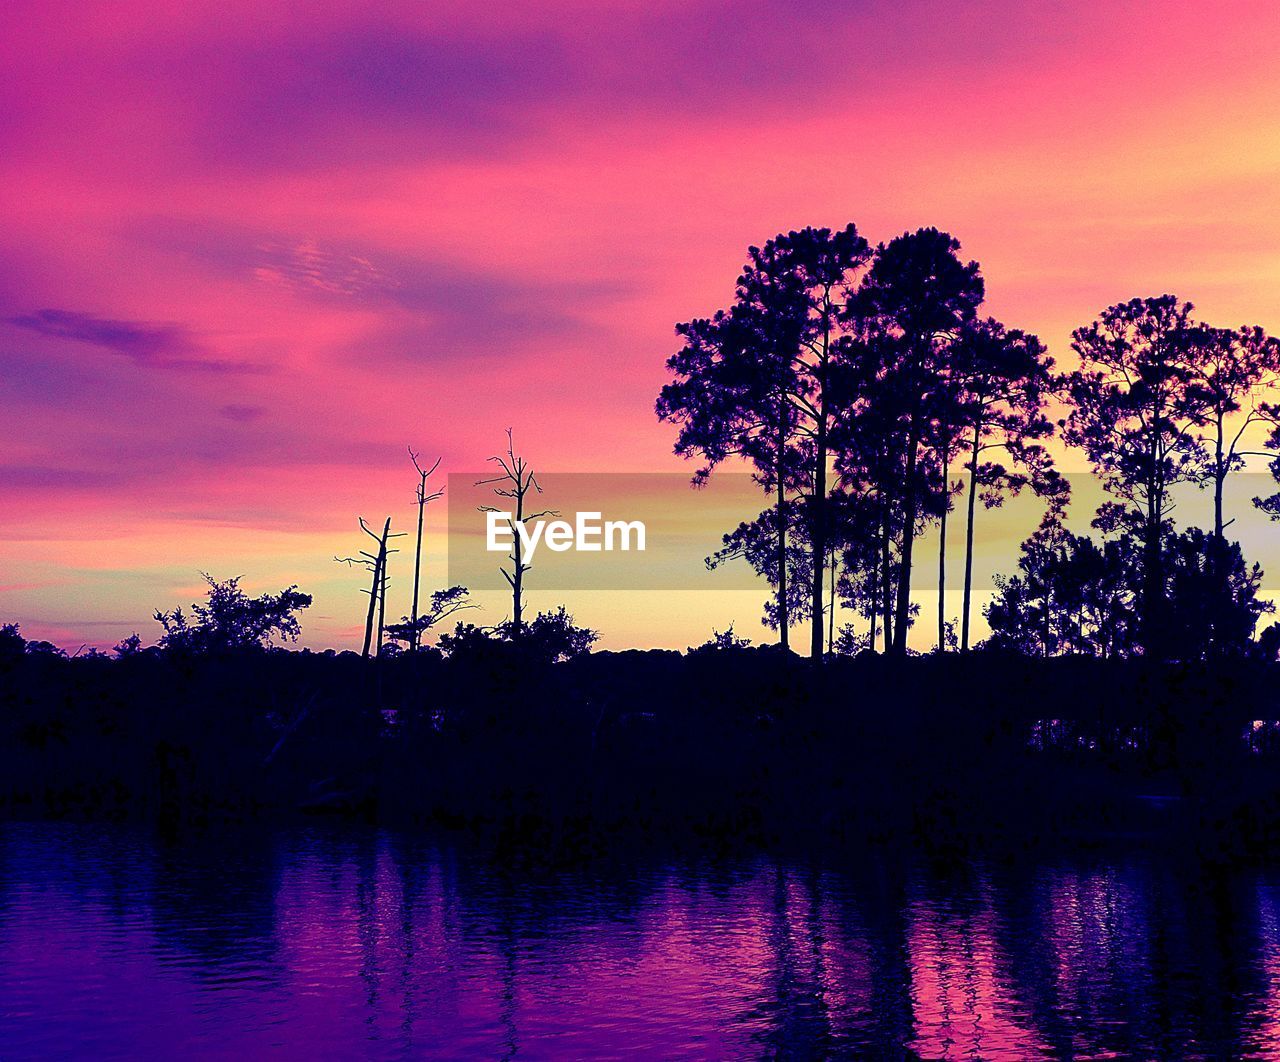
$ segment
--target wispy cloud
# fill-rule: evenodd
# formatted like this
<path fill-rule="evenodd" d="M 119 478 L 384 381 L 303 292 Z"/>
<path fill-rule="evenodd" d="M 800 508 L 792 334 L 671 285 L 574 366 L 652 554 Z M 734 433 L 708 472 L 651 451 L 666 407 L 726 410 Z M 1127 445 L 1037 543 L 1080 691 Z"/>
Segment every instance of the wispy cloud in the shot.
<path fill-rule="evenodd" d="M 159 216 L 135 220 L 127 227 L 127 238 L 189 263 L 201 263 L 231 281 L 247 280 L 286 292 L 294 299 L 320 304 L 335 312 L 365 313 L 384 322 L 376 336 L 351 343 L 352 350 L 369 349 L 381 357 L 404 355 L 412 360 L 435 360 L 421 351 L 439 350 L 441 358 L 482 355 L 513 358 L 551 342 L 590 336 L 597 329 L 592 320 L 606 317 L 614 305 L 639 293 L 635 279 L 616 274 L 602 280 L 592 276 L 552 277 L 536 269 L 494 265 L 487 267 L 460 263 L 442 254 L 417 253 L 369 241 L 253 229 L 240 224 Z"/>
<path fill-rule="evenodd" d="M 234 361 L 212 355 L 189 329 L 177 324 L 126 320 L 100 317 L 90 313 L 60 309 L 42 309 L 36 312 L 11 317 L 8 323 L 42 335 L 95 346 L 129 358 L 138 364 L 149 367 L 217 373 L 249 373 L 263 371 L 260 365 Z"/>

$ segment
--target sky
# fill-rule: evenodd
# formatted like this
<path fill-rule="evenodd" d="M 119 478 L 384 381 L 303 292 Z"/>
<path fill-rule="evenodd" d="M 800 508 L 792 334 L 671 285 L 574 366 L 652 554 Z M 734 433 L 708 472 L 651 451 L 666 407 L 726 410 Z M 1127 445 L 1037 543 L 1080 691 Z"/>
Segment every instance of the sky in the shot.
<path fill-rule="evenodd" d="M 408 445 L 455 473 L 479 472 L 513 427 L 520 450 L 546 472 L 681 472 L 671 428 L 652 415 L 676 323 L 726 305 L 747 247 L 793 227 L 855 223 L 873 243 L 925 224 L 950 230 L 983 266 L 990 314 L 1040 335 L 1065 365 L 1070 331 L 1116 300 L 1174 291 L 1214 324 L 1280 326 L 1280 20 L 1274 3 L 871 2 L 790 4 L 580 0 L 514 6 L 442 3 L 9 1 L 0 21 L 0 619 L 72 648 L 159 633 L 150 612 L 198 598 L 202 569 L 260 591 L 297 583 L 317 598 L 304 620 L 304 644 L 355 646 L 363 620 L 358 576 L 332 560 L 361 546 L 357 515 L 410 527 L 414 477 Z M 608 645 L 691 645 L 729 624 L 758 640 L 761 593 L 707 584 L 693 592 L 540 594 L 530 576 L 530 608 L 566 602 Z M 445 512 L 437 505 L 428 523 L 427 586 L 443 583 Z M 985 549 L 1011 569 L 1018 536 L 984 532 Z M 392 611 L 407 609 L 408 568 L 394 574 Z M 492 597 L 476 622 L 502 620 L 502 599 Z"/>

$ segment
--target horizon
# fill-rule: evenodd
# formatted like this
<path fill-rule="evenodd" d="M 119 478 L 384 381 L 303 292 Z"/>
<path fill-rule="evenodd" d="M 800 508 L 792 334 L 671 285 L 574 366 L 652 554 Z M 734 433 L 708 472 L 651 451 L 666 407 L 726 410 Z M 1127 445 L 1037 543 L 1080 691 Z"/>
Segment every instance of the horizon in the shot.
<path fill-rule="evenodd" d="M 9 112 L 0 124 L 0 168 L 11 207 L 1 216 L 0 353 L 9 444 L 1 464 L 0 617 L 31 637 L 107 648 L 136 629 L 149 642 L 158 632 L 151 613 L 199 598 L 201 569 L 261 592 L 294 583 L 316 596 L 300 645 L 355 648 L 362 626 L 360 580 L 331 560 L 356 548 L 358 515 L 411 528 L 413 475 L 407 445 L 454 474 L 481 468 L 512 426 L 522 451 L 544 473 L 694 472 L 671 452 L 676 431 L 652 414 L 677 323 L 727 306 L 747 248 L 788 229 L 853 222 L 874 243 L 926 224 L 951 232 L 984 271 L 988 312 L 1043 339 L 1061 367 L 1073 364 L 1067 337 L 1112 302 L 1171 291 L 1213 324 L 1280 329 L 1280 220 L 1272 206 L 1280 162 L 1280 45 L 1269 4 L 1130 6 L 1104 11 L 1009 3 L 966 14 L 875 3 L 815 20 L 769 7 L 562 5 L 517 13 L 393 4 L 376 17 L 326 4 L 298 18 L 240 3 L 183 8 L 16 3 L 1 51 Z M 610 647 L 695 645 L 728 625 L 759 643 L 774 638 L 758 622 L 767 588 L 686 593 L 674 618 L 663 590 L 608 598 L 540 590 L 534 573 L 529 607 L 566 605 Z M 1010 571 L 1022 536 L 991 519 L 979 525 L 981 553 Z M 444 586 L 445 504 L 430 512 L 424 586 Z M 408 592 L 408 565 L 398 572 L 396 616 Z M 497 595 L 481 621 L 503 619 Z"/>

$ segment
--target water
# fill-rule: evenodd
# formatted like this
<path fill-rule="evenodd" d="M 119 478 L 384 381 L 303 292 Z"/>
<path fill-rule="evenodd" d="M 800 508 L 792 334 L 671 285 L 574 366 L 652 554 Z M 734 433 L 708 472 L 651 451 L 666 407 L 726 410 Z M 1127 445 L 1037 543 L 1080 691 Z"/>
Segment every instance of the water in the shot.
<path fill-rule="evenodd" d="M 1150 858 L 1044 858 L 1016 864 L 975 862 L 944 870 L 885 854 L 802 860 L 751 859 L 616 862 L 571 870 L 508 868 L 450 846 L 387 831 L 324 827 L 162 843 L 145 829 L 78 825 L 21 824 L 0 827 L 0 1056 L 22 1057 L 256 1057 L 269 1052 L 318 1058 L 820 1057 L 825 1055 L 1013 1058 L 1239 1056 L 1280 1057 L 1280 874 L 1255 871 L 1219 873 Z"/>

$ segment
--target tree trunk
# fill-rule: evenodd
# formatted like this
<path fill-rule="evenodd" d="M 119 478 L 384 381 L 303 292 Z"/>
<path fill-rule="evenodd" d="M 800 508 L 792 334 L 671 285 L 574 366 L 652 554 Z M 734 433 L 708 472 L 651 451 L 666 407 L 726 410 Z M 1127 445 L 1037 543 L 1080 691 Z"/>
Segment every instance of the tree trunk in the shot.
<path fill-rule="evenodd" d="M 418 506 L 419 510 L 418 517 L 411 616 L 410 650 L 418 649 L 419 633 L 417 625 L 418 617 L 421 561 L 423 542 L 425 495 L 425 476 L 423 478 L 419 493 Z"/>
<path fill-rule="evenodd" d="M 827 640 L 828 652 L 834 652 L 834 635 L 835 625 L 837 569 L 834 547 L 830 553 L 829 609 L 828 630 Z"/>
<path fill-rule="evenodd" d="M 391 519 L 387 517 L 380 545 L 377 567 L 379 572 L 378 595 L 379 602 L 376 656 L 380 657 L 383 650 L 385 623 L 386 593 L 388 580 L 387 573 L 387 546 Z"/>
<path fill-rule="evenodd" d="M 390 517 L 385 522 L 383 534 L 379 540 L 379 550 L 374 562 L 369 605 L 366 619 L 365 632 L 361 655 L 363 659 L 368 659 L 372 647 L 375 618 L 380 600 L 385 600 L 382 591 L 385 577 L 386 545 L 389 537 Z M 378 650 L 380 654 L 382 639 L 382 622 L 379 620 L 378 633 Z"/>
<path fill-rule="evenodd" d="M 1216 420 L 1214 483 L 1214 536 L 1210 545 L 1208 561 L 1208 571 L 1212 596 L 1212 612 L 1210 618 L 1210 648 L 1216 651 L 1221 644 L 1221 621 L 1228 591 L 1226 587 L 1224 503 L 1223 498 L 1225 482 L 1229 469 L 1224 444 L 1224 414 L 1219 410 Z"/>
<path fill-rule="evenodd" d="M 945 652 L 945 611 L 947 527 L 948 511 L 950 506 L 949 495 L 949 444 L 944 442 L 943 463 L 943 500 L 940 521 L 940 534 L 938 568 L 938 631 L 937 652 Z"/>
<path fill-rule="evenodd" d="M 780 637 L 780 645 L 783 650 L 789 650 L 789 615 L 787 569 L 787 511 L 784 472 L 783 441 L 779 432 L 777 469 L 776 467 L 777 486 L 776 490 L 778 529 L 778 588 L 777 609 Z"/>
<path fill-rule="evenodd" d="M 1214 505 L 1214 536 L 1220 547 L 1224 538 L 1223 494 L 1227 470 L 1224 455 L 1224 431 L 1223 416 L 1220 412 L 1217 417 L 1217 434 L 1215 442 L 1215 482 Z"/>
<path fill-rule="evenodd" d="M 514 534 L 513 551 L 514 568 L 511 582 L 513 593 L 513 609 L 512 630 L 513 640 L 522 634 L 523 625 L 522 618 L 522 585 L 523 571 L 522 546 L 519 532 Z M 518 488 L 516 494 L 516 525 L 522 524 L 524 493 L 523 488 Z"/>
<path fill-rule="evenodd" d="M 891 525 L 886 505 L 882 534 L 881 581 L 880 592 L 884 631 L 884 646 L 885 656 L 892 652 L 892 599 L 891 556 Z"/>
<path fill-rule="evenodd" d="M 823 579 L 827 547 L 826 522 L 826 480 L 827 446 L 826 429 L 827 413 L 825 387 L 821 402 L 821 414 L 818 426 L 811 511 L 810 515 L 812 528 L 811 631 L 810 655 L 815 662 L 822 661 L 824 640 L 823 623 L 824 616 L 823 601 L 824 592 Z"/>
<path fill-rule="evenodd" d="M 370 591 L 369 607 L 367 613 L 364 638 L 361 655 L 364 660 L 369 657 L 371 648 L 378 596 L 378 590 L 381 573 L 379 563 L 375 560 Z"/>
<path fill-rule="evenodd" d="M 1148 507 L 1143 546 L 1143 584 L 1142 589 L 1143 647 L 1147 654 L 1157 659 L 1163 659 L 1165 646 L 1163 623 L 1163 582 L 1160 534 L 1161 530 L 1162 494 L 1153 489 L 1148 497 Z"/>
<path fill-rule="evenodd" d="M 915 482 L 918 457 L 918 428 L 913 424 L 908 441 L 907 461 L 904 487 L 905 497 L 900 568 L 895 609 L 893 652 L 899 656 L 905 656 L 910 610 L 910 582 L 918 500 Z"/>
<path fill-rule="evenodd" d="M 980 449 L 980 429 L 975 426 L 973 447 L 971 455 L 967 511 L 965 564 L 962 611 L 961 652 L 967 652 L 969 647 L 974 538 L 976 491 L 976 478 Z"/>

